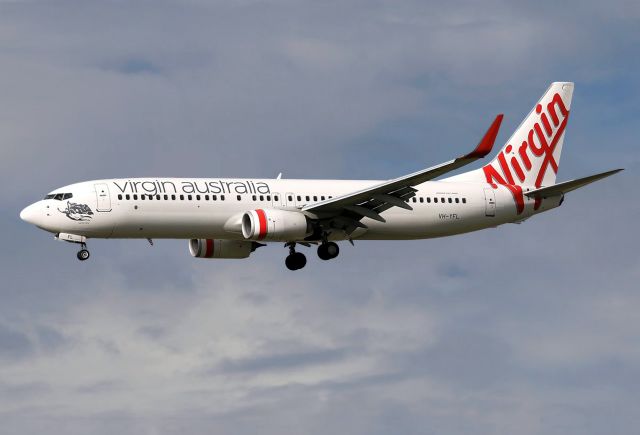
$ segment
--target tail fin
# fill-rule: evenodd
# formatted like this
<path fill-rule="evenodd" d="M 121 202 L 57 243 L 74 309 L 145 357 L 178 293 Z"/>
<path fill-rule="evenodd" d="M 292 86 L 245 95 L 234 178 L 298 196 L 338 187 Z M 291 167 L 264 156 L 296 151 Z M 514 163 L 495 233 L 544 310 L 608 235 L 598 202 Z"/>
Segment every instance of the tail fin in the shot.
<path fill-rule="evenodd" d="M 533 186 L 537 188 L 554 184 L 556 179 L 561 154 L 565 131 L 569 115 L 574 86 L 573 82 L 553 82 L 538 102 L 510 138 L 495 158 L 481 169 L 462 174 L 453 178 L 460 181 L 484 181 L 493 185 L 499 184 L 508 185 Z"/>

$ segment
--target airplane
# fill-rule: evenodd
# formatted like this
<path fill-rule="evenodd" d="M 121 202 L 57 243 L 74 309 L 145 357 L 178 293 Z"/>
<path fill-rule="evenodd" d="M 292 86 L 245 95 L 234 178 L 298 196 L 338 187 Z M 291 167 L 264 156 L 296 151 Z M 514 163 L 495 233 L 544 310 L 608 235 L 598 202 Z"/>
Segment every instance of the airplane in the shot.
<path fill-rule="evenodd" d="M 473 151 L 450 161 L 390 180 L 338 180 L 276 179 L 164 178 L 101 179 L 77 183 L 56 189 L 20 212 L 21 219 L 55 235 L 56 239 L 81 245 L 76 257 L 83 261 L 88 259 L 87 240 L 91 238 L 117 238 L 146 239 L 153 245 L 153 239 L 189 239 L 188 247 L 192 257 L 212 259 L 246 259 L 258 248 L 269 242 L 283 243 L 288 250 L 284 265 L 291 270 L 300 270 L 307 264 L 306 256 L 295 247 L 317 245 L 317 254 L 322 261 L 336 258 L 340 252 L 338 241 L 427 239 L 466 233 L 510 223 L 521 223 L 532 216 L 560 206 L 566 193 L 621 171 L 617 169 L 566 182 L 555 184 L 574 87 L 573 82 L 553 82 L 493 160 L 480 168 L 446 178 L 440 177 L 486 156 L 491 152 L 503 118 L 502 114 L 497 116 Z"/>

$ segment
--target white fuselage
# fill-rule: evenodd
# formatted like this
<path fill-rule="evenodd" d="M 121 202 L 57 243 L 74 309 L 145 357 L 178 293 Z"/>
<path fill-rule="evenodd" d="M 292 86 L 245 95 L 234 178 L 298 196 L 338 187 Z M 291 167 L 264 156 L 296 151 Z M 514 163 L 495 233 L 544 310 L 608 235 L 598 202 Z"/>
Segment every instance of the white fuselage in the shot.
<path fill-rule="evenodd" d="M 217 179 L 144 178 L 99 180 L 78 183 L 57 189 L 49 194 L 52 198 L 36 202 L 23 211 L 22 216 L 42 229 L 54 233 L 68 233 L 89 238 L 108 238 L 243 239 L 240 224 L 242 216 L 247 211 L 257 209 L 276 209 L 298 211 L 306 205 L 369 187 L 380 182 L 372 180 Z M 511 191 L 502 186 L 493 187 L 487 183 L 443 181 L 432 181 L 416 186 L 417 192 L 408 202 L 413 210 L 393 207 L 381 213 L 386 223 L 364 217 L 361 222 L 368 228 L 359 228 L 351 235 L 351 239 L 416 239 L 448 236 L 496 226 L 505 223 L 521 221 L 535 214 L 558 206 L 561 202 L 561 196 L 544 199 L 540 207 L 534 211 L 534 201 L 525 197 L 525 210 L 518 215 Z M 336 230 L 328 236 L 333 240 L 345 239 L 348 235 Z"/>

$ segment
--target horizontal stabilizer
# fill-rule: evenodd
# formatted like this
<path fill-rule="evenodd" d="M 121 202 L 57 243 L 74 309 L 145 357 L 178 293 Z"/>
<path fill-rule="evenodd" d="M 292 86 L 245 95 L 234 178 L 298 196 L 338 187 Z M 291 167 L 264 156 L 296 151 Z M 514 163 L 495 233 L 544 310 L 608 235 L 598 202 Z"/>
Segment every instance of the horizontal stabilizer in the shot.
<path fill-rule="evenodd" d="M 587 185 L 591 183 L 622 171 L 624 169 L 616 169 L 582 178 L 560 183 L 546 187 L 541 188 L 531 191 L 525 193 L 525 195 L 531 198 L 544 198 L 563 194 Z"/>

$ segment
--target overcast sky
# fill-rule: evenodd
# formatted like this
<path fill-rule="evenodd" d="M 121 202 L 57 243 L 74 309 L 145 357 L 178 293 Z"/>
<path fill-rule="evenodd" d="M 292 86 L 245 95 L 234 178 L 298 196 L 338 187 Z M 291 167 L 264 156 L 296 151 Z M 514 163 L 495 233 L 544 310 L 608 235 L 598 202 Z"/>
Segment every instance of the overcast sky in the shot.
<path fill-rule="evenodd" d="M 631 434 L 640 426 L 640 274 L 639 233 L 640 3 L 636 1 L 514 2 L 344 1 L 0 1 L 0 217 L 4 235 L 0 257 L 0 433 L 105 434 L 506 434 Z M 558 179 L 565 180 L 623 166 L 627 171 L 569 195 L 562 207 L 523 223 L 445 239 L 404 242 L 357 242 L 355 248 L 345 244 L 337 261 L 321 262 L 310 249 L 308 267 L 294 274 L 283 267 L 286 251 L 279 243 L 260 250 L 245 261 L 209 261 L 190 258 L 186 241 L 90 241 L 91 260 L 80 264 L 73 247 L 17 219 L 20 210 L 56 187 L 94 178 L 150 176 L 225 177 L 352 178 L 389 178 L 445 161 L 472 148 L 498 112 L 506 115 L 498 142 L 503 142 L 552 81 L 574 81 L 576 86 Z"/>

